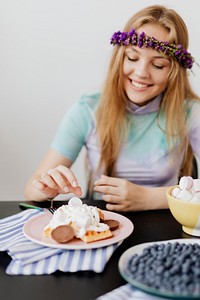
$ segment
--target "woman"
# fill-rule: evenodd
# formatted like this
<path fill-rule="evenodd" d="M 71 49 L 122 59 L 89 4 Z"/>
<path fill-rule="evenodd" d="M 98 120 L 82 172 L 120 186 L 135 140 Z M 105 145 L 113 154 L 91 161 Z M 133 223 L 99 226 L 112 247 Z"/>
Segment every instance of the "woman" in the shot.
<path fill-rule="evenodd" d="M 145 210 L 167 208 L 166 191 L 169 186 L 177 184 L 179 173 L 183 166 L 185 174 L 190 175 L 192 153 L 200 157 L 199 121 L 200 111 L 199 97 L 193 92 L 188 79 L 188 69 L 192 68 L 194 59 L 188 51 L 188 34 L 186 26 L 181 17 L 174 11 L 159 5 L 154 5 L 141 10 L 130 19 L 122 32 L 117 32 L 112 35 L 111 42 L 114 46 L 113 54 L 102 93 L 89 96 L 83 96 L 64 117 L 49 151 L 40 165 L 28 182 L 25 193 L 27 199 L 42 200 L 55 197 L 60 193 L 67 193 L 72 192 L 78 196 L 82 196 L 82 190 L 70 168 L 84 144 L 87 149 L 89 166 L 91 170 L 90 187 L 93 197 L 100 194 L 103 200 L 107 202 L 107 209 L 115 211 Z"/>

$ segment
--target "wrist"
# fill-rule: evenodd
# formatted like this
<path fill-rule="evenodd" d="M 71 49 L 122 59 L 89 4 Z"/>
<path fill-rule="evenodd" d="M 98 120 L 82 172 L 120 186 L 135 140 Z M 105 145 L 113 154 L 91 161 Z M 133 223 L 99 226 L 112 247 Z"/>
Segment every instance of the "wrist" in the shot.
<path fill-rule="evenodd" d="M 166 194 L 168 187 L 147 187 L 145 188 L 146 200 L 146 209 L 151 210 L 164 209 L 168 208 L 168 206 Z"/>

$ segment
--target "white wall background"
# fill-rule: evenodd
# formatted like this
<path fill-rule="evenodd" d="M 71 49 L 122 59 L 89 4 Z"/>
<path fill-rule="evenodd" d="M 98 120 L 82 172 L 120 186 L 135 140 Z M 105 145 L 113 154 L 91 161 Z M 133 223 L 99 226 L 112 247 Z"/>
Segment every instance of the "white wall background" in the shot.
<path fill-rule="evenodd" d="M 56 130 L 58 124 L 64 113 L 81 94 L 99 90 L 103 82 L 112 48 L 109 44 L 110 35 L 115 31 L 122 29 L 128 18 L 138 10 L 148 5 L 155 4 L 157 1 L 109 0 L 0 0 L 0 7 L 0 200 L 24 200 L 23 192 L 26 181 L 32 173 L 47 150 Z M 200 41 L 198 33 L 200 23 L 199 18 L 199 10 L 195 8 L 199 1 L 193 0 L 168 0 L 164 1 L 159 0 L 158 3 L 166 5 L 178 11 L 186 22 L 190 35 L 190 51 L 200 63 Z M 82 170 L 82 156 L 81 155 L 73 168 L 84 188 L 84 174 Z M 200 94 L 200 69 L 194 67 L 195 76 L 191 75 L 191 81 L 196 91 Z"/>

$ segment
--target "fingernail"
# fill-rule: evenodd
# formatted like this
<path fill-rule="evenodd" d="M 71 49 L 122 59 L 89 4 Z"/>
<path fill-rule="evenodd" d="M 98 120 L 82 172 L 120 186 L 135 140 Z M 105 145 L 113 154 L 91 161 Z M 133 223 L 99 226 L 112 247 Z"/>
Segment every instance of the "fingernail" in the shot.
<path fill-rule="evenodd" d="M 75 179 L 72 183 L 72 187 L 77 187 L 77 185 L 78 185 L 76 180 Z"/>

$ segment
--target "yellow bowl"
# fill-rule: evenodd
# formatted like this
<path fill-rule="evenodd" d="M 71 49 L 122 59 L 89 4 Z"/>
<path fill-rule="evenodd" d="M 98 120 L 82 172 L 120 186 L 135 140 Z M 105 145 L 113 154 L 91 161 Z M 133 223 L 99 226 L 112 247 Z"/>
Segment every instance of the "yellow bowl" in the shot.
<path fill-rule="evenodd" d="M 183 231 L 188 234 L 195 236 L 200 236 L 200 203 L 194 203 L 186 202 L 186 201 L 174 198 L 171 194 L 172 190 L 178 186 L 172 186 L 174 187 L 170 187 L 167 191 L 167 197 L 169 208 L 171 212 L 174 217 L 182 226 Z"/>

